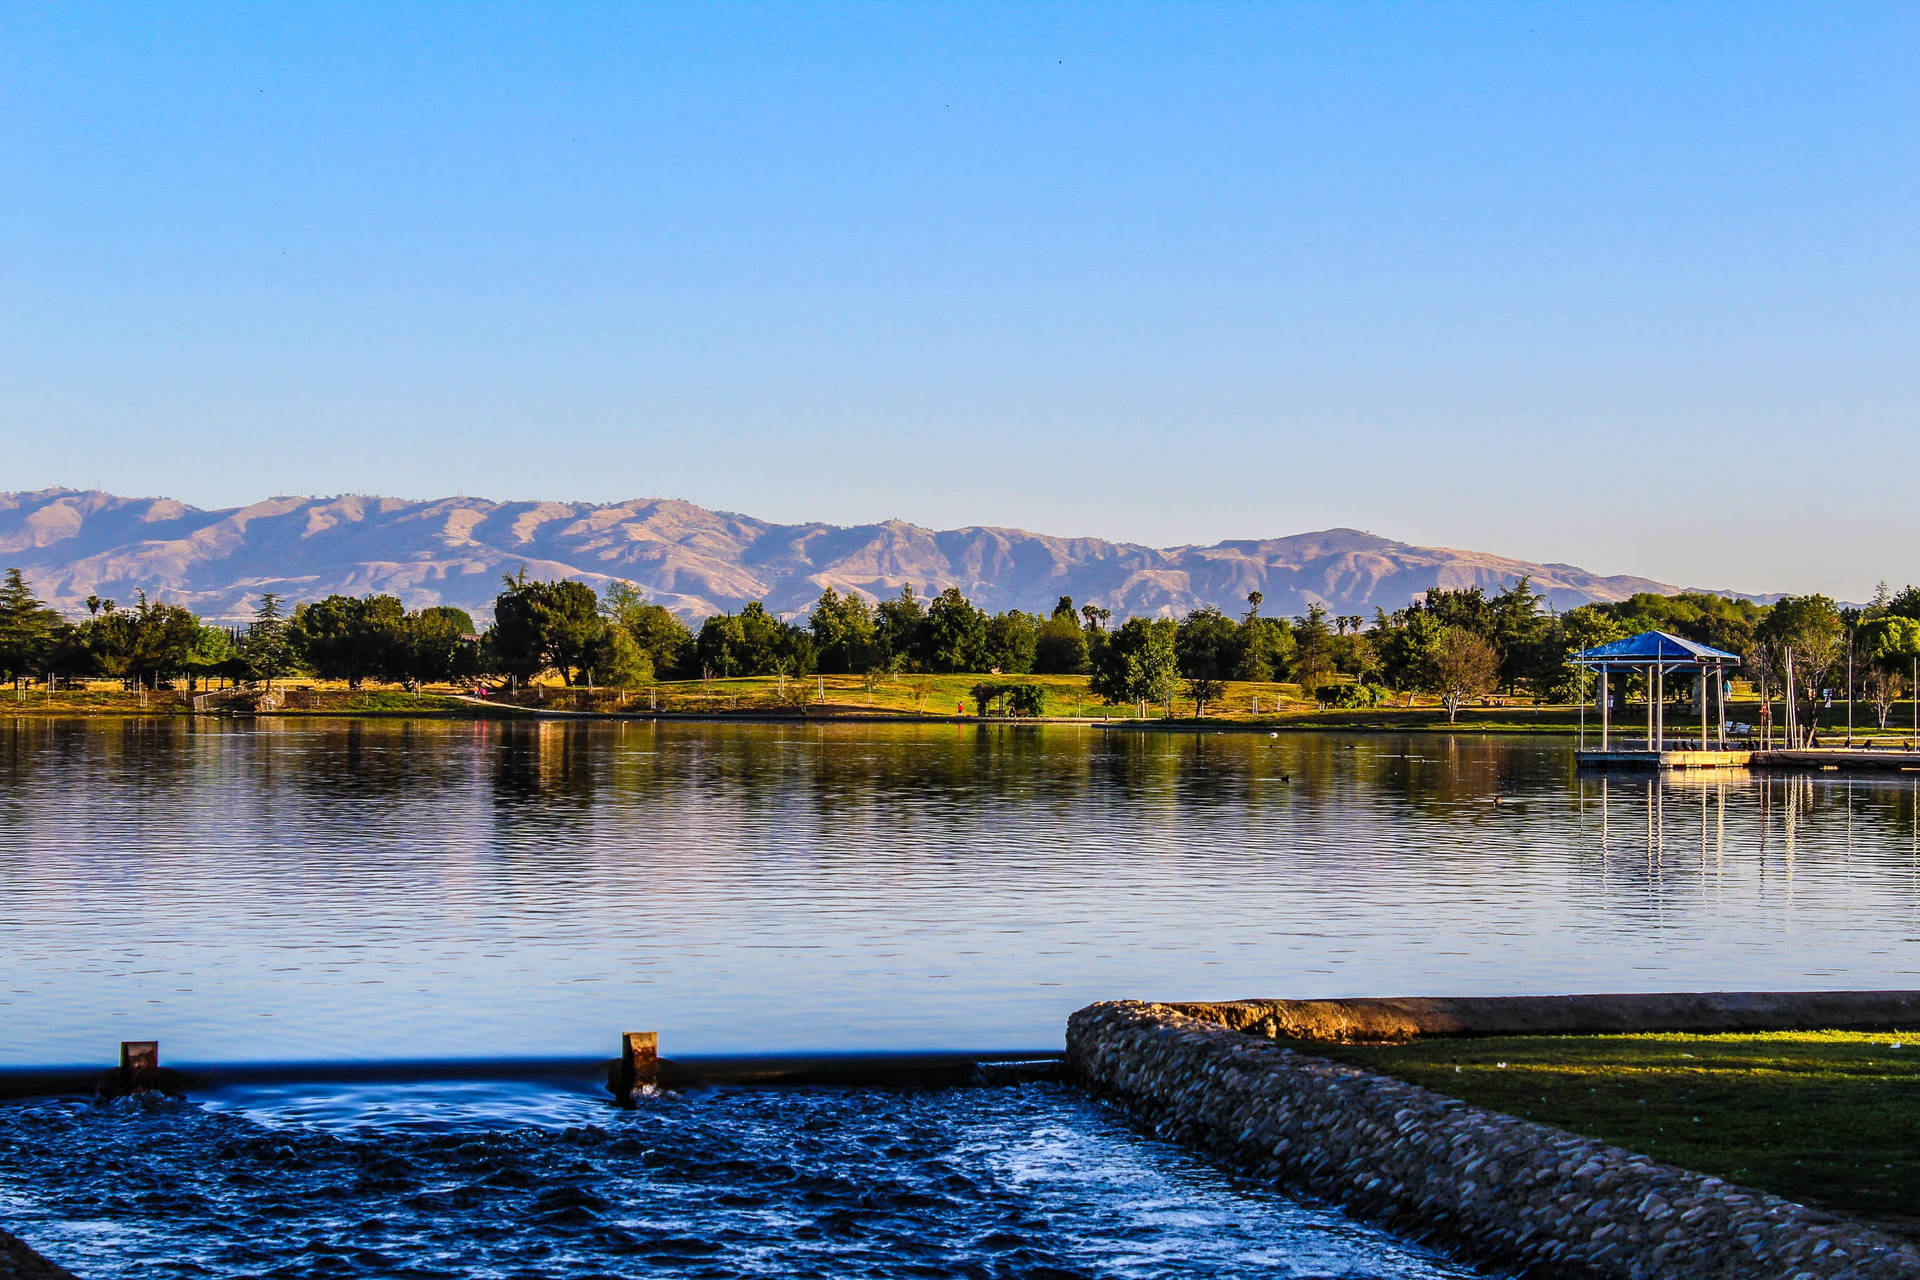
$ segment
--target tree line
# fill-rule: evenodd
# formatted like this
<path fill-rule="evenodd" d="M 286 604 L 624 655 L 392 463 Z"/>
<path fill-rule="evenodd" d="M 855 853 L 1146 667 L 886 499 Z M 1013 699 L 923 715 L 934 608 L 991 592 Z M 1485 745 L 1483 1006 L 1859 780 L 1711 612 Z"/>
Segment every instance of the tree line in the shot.
<path fill-rule="evenodd" d="M 463 609 L 441 606 L 409 611 L 393 596 L 348 597 L 336 595 L 287 611 L 282 595 L 263 593 L 250 622 L 240 628 L 209 624 L 184 607 L 153 601 L 140 591 L 130 606 L 96 595 L 88 597 L 86 617 L 70 622 L 38 599 L 18 569 L 9 569 L 0 583 L 0 678 L 17 683 L 28 678 L 118 678 L 131 687 L 155 688 L 184 679 L 190 689 L 215 682 L 270 681 L 305 670 L 358 687 L 367 682 L 418 684 L 462 679 L 480 669 L 473 621 Z"/>
<path fill-rule="evenodd" d="M 17 568 L 0 583 L 0 678 L 105 677 L 146 688 L 173 681 L 272 681 L 301 671 L 350 685 L 527 680 L 554 671 L 566 685 L 628 686 L 657 680 L 827 673 L 879 677 L 904 673 L 1085 674 L 1093 694 L 1116 704 L 1165 705 L 1185 698 L 1202 716 L 1232 681 L 1290 681 L 1328 705 L 1369 706 L 1415 691 L 1435 695 L 1453 716 L 1467 700 L 1501 690 L 1559 702 L 1590 696 L 1589 676 L 1570 661 L 1580 650 L 1646 630 L 1661 630 L 1735 653 L 1763 699 L 1780 694 L 1791 668 L 1795 694 L 1817 719 L 1820 695 L 1845 677 L 1873 703 L 1883 728 L 1920 655 L 1920 589 L 1879 590 L 1869 606 L 1845 609 L 1823 595 L 1789 596 L 1767 604 L 1703 593 L 1649 594 L 1557 612 L 1523 577 L 1495 591 L 1435 587 L 1402 609 L 1363 617 L 1332 614 L 1317 602 L 1292 619 L 1263 615 L 1263 594 L 1251 591 L 1238 618 L 1208 606 L 1179 618 L 1127 618 L 1115 626 L 1110 611 L 1062 595 L 1049 613 L 985 612 L 954 587 L 923 597 L 910 586 L 879 602 L 826 587 L 803 621 L 786 621 L 757 600 L 692 627 L 630 583 L 616 582 L 603 593 L 582 582 L 535 580 L 522 571 L 503 580 L 491 626 L 480 633 L 465 610 L 444 606 L 409 610 L 393 595 L 331 596 L 287 610 L 280 595 L 263 594 L 251 622 L 237 628 L 206 624 L 187 609 L 137 596 L 130 606 L 90 596 L 85 617 L 70 622 L 39 600 Z M 1675 699 L 1690 697 L 1683 680 L 1673 682 Z"/>
<path fill-rule="evenodd" d="M 1367 673 L 1396 688 L 1425 688 L 1450 702 L 1502 689 L 1513 693 L 1523 688 L 1545 701 L 1567 702 L 1593 697 L 1592 675 L 1572 662 L 1580 651 L 1648 631 L 1661 631 L 1736 655 L 1764 710 L 1785 694 L 1807 713 L 1802 727 L 1812 733 L 1830 691 L 1843 700 L 1866 694 L 1884 730 L 1896 700 L 1910 689 L 1915 662 L 1920 660 L 1920 589 L 1910 585 L 1895 594 L 1882 582 L 1867 606 L 1841 606 L 1825 594 L 1787 595 L 1767 604 L 1708 593 L 1636 594 L 1622 602 L 1586 604 L 1560 613 L 1548 607 L 1524 577 L 1491 595 L 1478 588 L 1427 591 L 1421 600 L 1391 614 L 1381 611 L 1363 638 L 1368 647 Z M 1682 705 L 1698 700 L 1697 675 L 1669 680 L 1668 697 Z M 1645 679 L 1615 677 L 1626 693 L 1646 696 Z"/>

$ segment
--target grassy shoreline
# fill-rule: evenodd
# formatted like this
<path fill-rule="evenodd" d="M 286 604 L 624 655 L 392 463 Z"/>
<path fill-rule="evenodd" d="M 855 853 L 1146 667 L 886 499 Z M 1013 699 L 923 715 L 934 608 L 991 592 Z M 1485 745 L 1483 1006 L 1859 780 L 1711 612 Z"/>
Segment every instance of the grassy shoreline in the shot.
<path fill-rule="evenodd" d="M 698 722 L 816 722 L 980 723 L 971 691 L 976 684 L 1032 683 L 1045 689 L 1047 714 L 1018 723 L 1088 723 L 1150 731 L 1300 731 L 1570 735 L 1580 731 L 1580 708 L 1501 698 L 1462 709 L 1455 724 L 1433 700 L 1373 708 L 1331 709 L 1300 699 L 1297 685 L 1232 681 L 1204 717 L 1194 717 L 1191 702 L 1175 701 L 1173 717 L 1160 705 L 1139 716 L 1137 707 L 1107 705 L 1089 693 L 1085 676 L 964 674 L 928 676 L 905 674 L 876 680 L 844 675 L 785 680 L 773 677 L 675 681 L 621 690 L 536 686 L 506 697 L 493 693 L 490 707 L 463 700 L 466 690 L 440 686 L 415 694 L 389 687 L 357 690 L 299 678 L 289 681 L 274 716 L 469 718 L 547 712 Z M 10 698 L 0 689 L 0 717 L 181 716 L 191 715 L 185 694 L 168 690 L 139 695 L 99 682 L 85 691 L 25 691 Z M 1757 704 L 1733 698 L 1728 718 L 1751 723 L 1759 718 Z M 1911 733 L 1856 727 L 1856 738 L 1906 741 Z M 1691 731 L 1687 720 L 1674 715 L 1668 727 L 1678 737 Z M 1632 735 L 1636 718 L 1631 713 L 1615 719 L 1620 732 Z M 1843 717 L 1829 711 L 1824 728 L 1830 736 Z M 1586 717 L 1589 733 L 1597 728 L 1590 708 Z"/>
<path fill-rule="evenodd" d="M 1564 1128 L 1677 1165 L 1861 1219 L 1913 1239 L 1920 1239 L 1920 1031 L 1897 1033 L 1813 1032 L 1430 1038 L 1401 1045 L 1347 1045 L 1288 1041 L 1297 1050 L 1381 1072 L 1485 1107 Z"/>

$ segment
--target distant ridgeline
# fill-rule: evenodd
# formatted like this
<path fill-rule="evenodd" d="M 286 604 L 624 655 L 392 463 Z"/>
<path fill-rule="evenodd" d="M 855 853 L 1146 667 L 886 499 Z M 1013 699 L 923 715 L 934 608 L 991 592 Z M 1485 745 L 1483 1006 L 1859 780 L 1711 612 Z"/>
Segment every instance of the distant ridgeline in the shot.
<path fill-rule="evenodd" d="M 263 591 L 306 602 L 334 595 L 392 594 L 410 609 L 447 604 L 485 621 L 503 576 L 525 570 L 537 579 L 576 579 L 600 591 L 626 580 L 691 623 L 757 601 L 783 620 L 802 619 L 825 586 L 877 602 L 910 585 L 930 596 L 952 585 L 988 611 L 1047 610 L 1061 594 L 1125 617 L 1177 617 L 1208 605 L 1237 614 L 1250 592 L 1261 592 L 1270 612 L 1296 617 L 1316 602 L 1336 616 L 1399 609 L 1429 587 L 1497 589 L 1523 577 L 1557 610 L 1678 589 L 1658 582 L 1461 550 L 1416 546 L 1348 529 L 1166 549 L 984 526 L 937 532 L 898 521 L 843 528 L 818 523 L 778 524 L 664 499 L 610 504 L 504 503 L 468 498 L 410 501 L 383 497 L 276 498 L 241 508 L 209 511 L 164 499 L 132 499 L 104 493 L 55 490 L 0 495 L 0 566 L 19 565 L 50 605 L 75 618 L 90 595 L 132 602 L 140 592 L 221 622 L 244 623 Z"/>
<path fill-rule="evenodd" d="M 331 595 L 289 607 L 277 593 L 263 593 L 242 626 L 209 625 L 185 608 L 139 596 L 127 603 L 92 595 L 76 621 L 45 605 L 17 567 L 0 583 L 0 675 L 10 680 L 105 676 L 139 687 L 212 679 L 268 681 L 299 673 L 362 684 L 526 681 L 551 673 L 568 685 L 633 686 L 671 678 L 905 673 L 1086 674 L 1090 692 L 1112 703 L 1165 704 L 1184 696 L 1201 716 L 1231 681 L 1291 681 L 1306 698 L 1338 706 L 1377 706 L 1401 690 L 1436 694 L 1452 716 L 1465 700 L 1500 689 L 1563 702 L 1584 695 L 1586 673 L 1568 661 L 1578 651 L 1645 630 L 1664 630 L 1740 654 L 1762 694 L 1788 670 L 1812 707 L 1850 652 L 1852 673 L 1872 699 L 1883 724 L 1920 649 L 1920 590 L 1884 591 L 1865 609 L 1841 609 L 1825 596 L 1784 597 L 1770 605 L 1705 593 L 1647 594 L 1555 612 L 1524 576 L 1493 592 L 1432 586 L 1406 607 L 1372 616 L 1331 614 L 1316 602 L 1292 619 L 1265 615 L 1263 593 L 1249 592 L 1237 617 L 1204 605 L 1179 618 L 1115 617 L 1109 609 L 1062 595 L 1045 615 L 1013 609 L 989 613 L 952 586 L 927 599 L 908 586 L 878 602 L 826 587 L 801 622 L 785 620 L 760 601 L 704 619 L 697 630 L 630 583 L 616 581 L 603 592 L 581 581 L 535 578 L 524 569 L 503 579 L 484 633 L 464 610 L 442 604 L 410 610 L 394 595 Z M 978 701 L 1038 709 L 1037 691 L 1017 682 L 978 686 Z"/>

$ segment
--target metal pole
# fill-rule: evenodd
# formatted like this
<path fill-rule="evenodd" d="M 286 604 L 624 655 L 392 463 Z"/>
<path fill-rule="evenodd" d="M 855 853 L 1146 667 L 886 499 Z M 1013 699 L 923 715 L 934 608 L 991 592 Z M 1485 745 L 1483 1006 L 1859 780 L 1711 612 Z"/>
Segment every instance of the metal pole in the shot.
<path fill-rule="evenodd" d="M 1715 671 L 1715 681 L 1720 687 L 1720 750 L 1726 750 L 1726 665 L 1723 661 Z"/>
<path fill-rule="evenodd" d="M 1850 627 L 1848 633 L 1847 686 L 1847 721 L 1846 744 L 1850 749 L 1854 744 L 1854 629 Z"/>
<path fill-rule="evenodd" d="M 1599 687 L 1601 710 L 1601 748 L 1603 752 L 1609 749 L 1610 711 L 1609 668 L 1603 665 L 1600 669 Z"/>
<path fill-rule="evenodd" d="M 1717 739 L 1720 749 L 1726 750 L 1726 726 L 1727 718 L 1726 702 L 1727 684 L 1724 674 L 1724 663 L 1716 663 L 1716 674 L 1717 705 L 1719 713 L 1717 723 Z"/>
<path fill-rule="evenodd" d="M 1785 745 L 1788 750 L 1797 749 L 1796 715 L 1797 703 L 1795 696 L 1792 648 L 1785 647 L 1784 711 Z"/>
<path fill-rule="evenodd" d="M 1655 668 L 1650 665 L 1646 673 L 1646 725 L 1647 747 L 1648 751 L 1657 751 L 1654 738 L 1655 700 L 1654 690 L 1655 682 Z"/>
<path fill-rule="evenodd" d="M 1584 682 L 1587 671 L 1583 666 L 1580 670 L 1577 678 L 1580 684 L 1578 700 L 1579 710 L 1579 750 L 1585 751 L 1585 707 Z"/>
<path fill-rule="evenodd" d="M 1706 683 L 1708 676 L 1706 664 L 1702 662 L 1698 674 L 1699 684 L 1701 723 L 1700 731 L 1701 749 L 1704 753 L 1709 749 L 1708 732 L 1708 708 L 1709 691 Z"/>
<path fill-rule="evenodd" d="M 1664 679 L 1665 669 L 1663 665 L 1656 668 L 1655 673 L 1657 692 L 1655 715 L 1656 732 L 1658 736 L 1658 744 L 1655 748 L 1656 751 L 1664 751 Z"/>

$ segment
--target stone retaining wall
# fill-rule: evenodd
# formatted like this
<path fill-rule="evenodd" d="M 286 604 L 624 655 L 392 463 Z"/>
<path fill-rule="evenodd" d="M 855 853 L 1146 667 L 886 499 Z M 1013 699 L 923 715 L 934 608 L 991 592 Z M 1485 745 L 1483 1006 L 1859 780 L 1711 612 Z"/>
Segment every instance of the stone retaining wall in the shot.
<path fill-rule="evenodd" d="M 1920 1250 L 1843 1218 L 1685 1170 L 1549 1126 L 1482 1109 L 1395 1079 L 1305 1054 L 1168 1006 L 1129 1001 L 1094 1004 L 1070 1017 L 1067 1040 L 1069 1067 L 1085 1084 L 1114 1097 L 1157 1133 L 1207 1150 L 1231 1166 L 1299 1194 L 1326 1200 L 1411 1238 L 1439 1243 L 1458 1255 L 1519 1269 L 1523 1275 L 1614 1280 L 1869 1280 L 1920 1276 Z"/>

